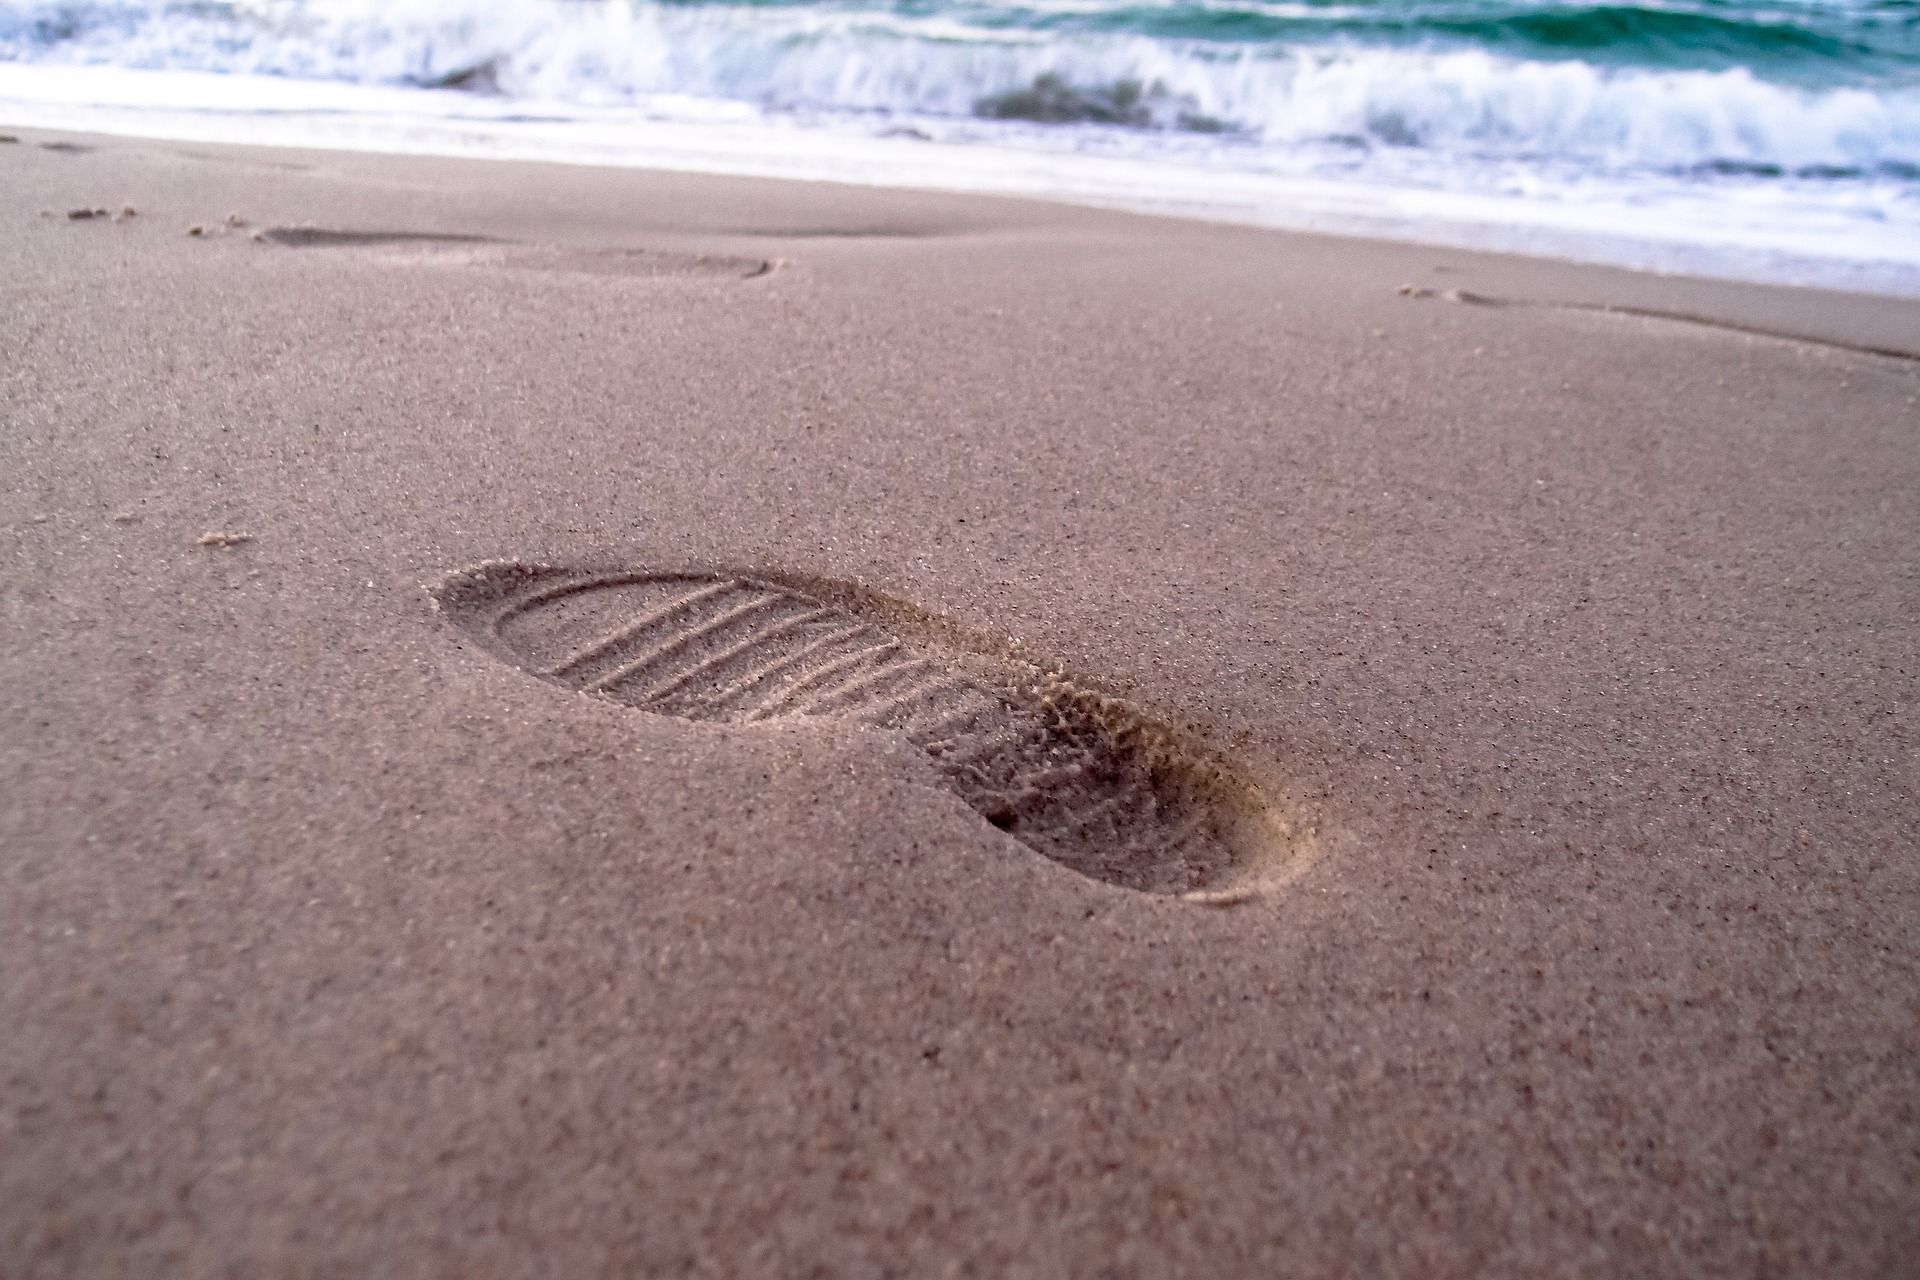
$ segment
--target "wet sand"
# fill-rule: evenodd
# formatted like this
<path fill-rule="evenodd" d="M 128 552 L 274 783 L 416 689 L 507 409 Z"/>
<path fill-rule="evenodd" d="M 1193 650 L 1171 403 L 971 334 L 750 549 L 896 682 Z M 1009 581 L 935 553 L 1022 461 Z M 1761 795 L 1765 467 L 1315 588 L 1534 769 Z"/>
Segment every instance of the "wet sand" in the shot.
<path fill-rule="evenodd" d="M 0 697 L 0 1275 L 1889 1276 L 1920 1252 L 1920 446 L 1920 305 L 962 197 L 649 173 L 218 148 L 19 132 L 0 152 L 0 528 L 7 540 Z M 1089 829 L 1139 834 L 1137 857 L 1224 830 L 1219 788 L 1159 790 L 1173 765 L 1126 754 L 1148 738 L 1256 797 L 1271 843 L 1117 872 Z M 602 585 L 469 607 L 459 574 L 494 561 Z M 879 655 L 856 693 L 799 648 L 837 627 Z M 760 662 L 765 704 L 673 699 Z M 918 718 L 938 693 L 976 717 L 943 739 Z"/>

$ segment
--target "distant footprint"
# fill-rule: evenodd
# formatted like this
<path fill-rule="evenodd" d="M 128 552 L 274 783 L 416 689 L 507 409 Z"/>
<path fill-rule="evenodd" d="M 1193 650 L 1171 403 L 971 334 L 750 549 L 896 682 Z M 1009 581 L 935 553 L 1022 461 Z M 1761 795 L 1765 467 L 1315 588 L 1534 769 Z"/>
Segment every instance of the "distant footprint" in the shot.
<path fill-rule="evenodd" d="M 455 575 L 434 590 L 437 606 L 452 625 L 495 655 L 543 679 L 655 714 L 747 726 L 787 720 L 837 720 L 898 732 L 926 754 L 944 784 L 988 821 L 1043 855 L 1087 876 L 1129 888 L 1217 902 L 1237 900 L 1284 881 L 1304 863 L 1310 837 L 1290 824 L 1224 756 L 1117 700 L 1081 688 L 941 619 L 843 583 L 756 575 L 601 573 L 490 562 Z"/>
<path fill-rule="evenodd" d="M 490 237 L 471 234 L 378 230 L 343 230 L 296 226 L 266 228 L 259 238 L 272 243 L 297 248 L 344 248 L 401 247 L 432 248 L 443 246 L 467 246 L 499 244 Z"/>
<path fill-rule="evenodd" d="M 1839 339 L 1680 311 L 1609 303 L 1553 302 L 1495 297 L 1457 288 L 1438 291 L 1409 284 L 1400 286 L 1399 295 L 1417 299 L 1437 298 L 1448 303 L 1492 309 L 1515 309 L 1532 308 L 1579 312 L 1670 322 L 1907 361 L 1920 360 L 1920 350 Z"/>
<path fill-rule="evenodd" d="M 292 172 L 311 172 L 314 166 L 308 164 L 279 160 L 269 160 L 256 155 L 229 155 L 186 149 L 175 149 L 174 154 L 182 157 L 206 162 L 254 168 L 264 168 Z"/>
<path fill-rule="evenodd" d="M 268 243 L 297 249 L 340 249 L 374 251 L 391 260 L 452 265 L 476 265 L 642 278 L 689 277 L 753 278 L 771 272 L 773 264 L 766 259 L 647 250 L 587 250 L 524 244 L 480 235 L 390 230 L 349 230 L 296 226 L 264 228 L 256 238 Z"/>
<path fill-rule="evenodd" d="M 929 228 L 874 225 L 857 225 L 840 227 L 758 227 L 730 229 L 729 234 L 753 238 L 779 240 L 915 240 L 940 236 L 942 232 Z"/>

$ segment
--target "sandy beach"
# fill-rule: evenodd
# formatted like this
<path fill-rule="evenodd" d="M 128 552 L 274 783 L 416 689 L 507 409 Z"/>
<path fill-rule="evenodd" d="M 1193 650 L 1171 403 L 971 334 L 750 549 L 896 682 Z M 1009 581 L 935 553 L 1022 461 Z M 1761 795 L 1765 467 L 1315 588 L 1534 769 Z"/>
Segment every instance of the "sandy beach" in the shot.
<path fill-rule="evenodd" d="M 1912 1275 L 1920 1216 L 1920 302 L 1724 283 L 1000 200 L 634 171 L 264 150 L 13 131 L 0 150 L 0 528 L 7 540 L 0 688 L 0 1277 L 224 1276 L 1831 1277 Z"/>

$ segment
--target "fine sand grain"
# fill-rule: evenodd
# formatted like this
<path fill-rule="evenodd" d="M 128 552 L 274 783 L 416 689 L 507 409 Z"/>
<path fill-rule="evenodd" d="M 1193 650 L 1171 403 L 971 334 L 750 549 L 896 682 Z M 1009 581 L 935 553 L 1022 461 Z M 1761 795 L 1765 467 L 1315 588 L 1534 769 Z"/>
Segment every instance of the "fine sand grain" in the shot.
<path fill-rule="evenodd" d="M 1920 1255 L 1920 312 L 1914 304 L 984 200 L 675 175 L 22 136 L 0 152 L 0 532 L 8 539 L 0 681 L 0 1276 L 1898 1276 Z"/>

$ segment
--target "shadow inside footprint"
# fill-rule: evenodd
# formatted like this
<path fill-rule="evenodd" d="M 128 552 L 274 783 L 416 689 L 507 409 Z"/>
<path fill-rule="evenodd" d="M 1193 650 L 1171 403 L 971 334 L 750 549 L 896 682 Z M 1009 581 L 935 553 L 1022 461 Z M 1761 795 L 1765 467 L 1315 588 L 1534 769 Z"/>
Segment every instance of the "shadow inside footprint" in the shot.
<path fill-rule="evenodd" d="M 903 602 L 840 583 L 766 575 L 602 573 L 493 562 L 455 575 L 435 589 L 437 606 L 453 626 L 492 653 L 540 678 L 654 714 L 740 725 L 807 719 L 851 722 L 901 734 L 924 753 L 943 784 L 990 823 L 1033 850 L 1089 877 L 1142 891 L 1226 901 L 1279 884 L 1304 864 L 1310 837 L 1286 820 L 1249 778 L 1219 753 L 1116 699 L 1088 690 Z"/>
<path fill-rule="evenodd" d="M 297 226 L 268 228 L 259 233 L 259 240 L 284 247 L 302 249 L 359 249 L 379 252 L 387 260 L 458 266 L 483 266 L 639 278 L 694 277 L 753 278 L 771 272 L 773 264 L 766 259 L 637 249 L 577 249 L 560 246 L 532 245 L 475 234 L 372 230 L 347 230 Z"/>

